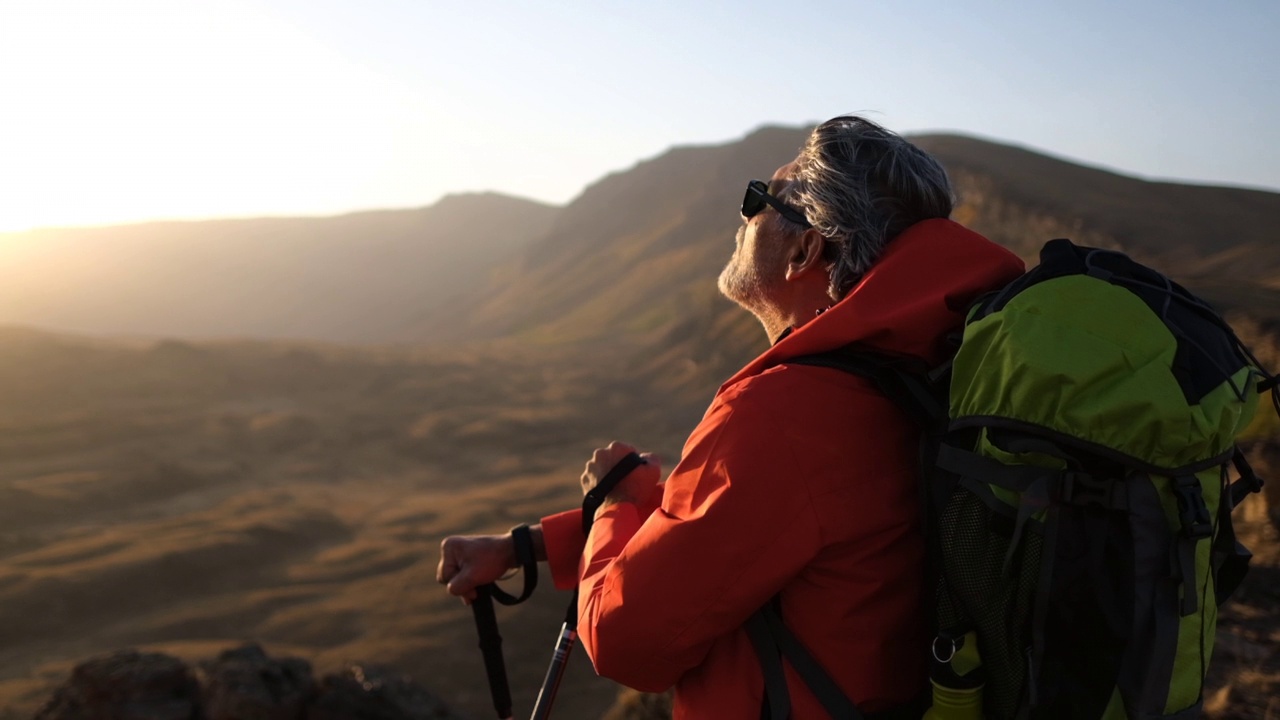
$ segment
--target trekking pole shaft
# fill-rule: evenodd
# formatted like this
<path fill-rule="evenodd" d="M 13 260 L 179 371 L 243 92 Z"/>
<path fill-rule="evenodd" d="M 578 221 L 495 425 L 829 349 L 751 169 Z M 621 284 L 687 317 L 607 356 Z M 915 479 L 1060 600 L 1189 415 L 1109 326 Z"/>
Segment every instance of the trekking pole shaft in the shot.
<path fill-rule="evenodd" d="M 576 641 L 577 635 L 576 629 L 565 623 L 562 628 L 554 653 L 540 692 L 537 698 L 532 715 L 532 720 L 547 720 L 550 716 L 551 708 L 553 704 L 566 668 L 570 653 Z"/>

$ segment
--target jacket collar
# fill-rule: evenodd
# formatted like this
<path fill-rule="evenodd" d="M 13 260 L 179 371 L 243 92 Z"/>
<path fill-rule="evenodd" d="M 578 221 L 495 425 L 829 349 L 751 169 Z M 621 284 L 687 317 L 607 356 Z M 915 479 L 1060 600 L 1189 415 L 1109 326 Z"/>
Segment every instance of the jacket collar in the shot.
<path fill-rule="evenodd" d="M 967 309 L 979 296 L 1007 284 L 1026 271 L 1023 262 L 1011 252 L 951 220 L 934 219 L 915 224 L 890 242 L 879 260 L 843 299 L 798 329 L 789 329 L 767 350 L 722 385 L 721 390 L 794 357 L 833 350 L 856 342 L 885 353 L 918 357 L 933 365 L 941 363 L 946 356 L 945 336 L 963 325 Z"/>

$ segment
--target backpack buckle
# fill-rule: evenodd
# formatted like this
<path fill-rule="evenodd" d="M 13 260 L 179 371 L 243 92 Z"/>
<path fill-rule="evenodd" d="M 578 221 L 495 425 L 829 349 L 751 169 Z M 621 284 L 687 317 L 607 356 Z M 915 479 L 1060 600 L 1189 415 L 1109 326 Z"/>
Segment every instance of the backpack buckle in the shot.
<path fill-rule="evenodd" d="M 1074 471 L 1064 471 L 1061 475 L 1059 490 L 1059 501 L 1068 504 L 1083 506 L 1091 505 L 1112 510 L 1125 510 L 1128 506 L 1124 484 L 1108 478 L 1099 478 L 1086 473 Z"/>
<path fill-rule="evenodd" d="M 1210 514 L 1204 501 L 1202 488 L 1198 479 L 1193 475 L 1182 475 L 1174 478 L 1174 489 L 1180 514 L 1180 518 L 1183 532 L 1189 538 L 1197 540 L 1211 537 L 1213 530 Z"/>

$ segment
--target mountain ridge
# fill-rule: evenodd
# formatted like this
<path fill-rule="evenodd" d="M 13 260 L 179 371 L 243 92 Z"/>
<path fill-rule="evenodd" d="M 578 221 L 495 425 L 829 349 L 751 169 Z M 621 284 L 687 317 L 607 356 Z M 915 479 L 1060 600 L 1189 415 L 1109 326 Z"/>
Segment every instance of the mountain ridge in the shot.
<path fill-rule="evenodd" d="M 543 232 L 559 208 L 494 193 L 447 196 L 431 206 L 409 210 L 374 210 L 322 218 L 259 218 L 190 222 L 165 222 L 83 229 L 34 231 L 0 236 L 0 323 L 32 325 L 70 332 L 161 337 L 297 337 L 350 343 L 373 342 L 392 336 L 394 329 L 411 321 L 418 307 L 433 305 L 469 286 L 487 281 L 487 273 L 531 238 Z"/>
<path fill-rule="evenodd" d="M 563 207 L 492 193 L 447 195 L 431 206 L 409 210 L 369 210 L 326 217 L 177 221 L 91 230 L 40 231 L 49 242 L 16 247 L 13 234 L 1 235 L 0 290 L 0 321 L 77 332 L 201 338 L 229 336 L 308 339 L 344 343 L 435 345 L 481 342 L 570 346 L 605 342 L 643 347 L 672 340 L 699 344 L 684 356 L 692 359 L 725 353 L 739 359 L 761 349 L 750 319 L 717 296 L 713 280 L 732 252 L 739 198 L 745 183 L 794 158 L 809 129 L 767 123 L 730 142 L 680 145 L 599 178 Z M 1228 311 L 1244 311 L 1269 322 L 1280 319 L 1280 243 L 1272 229 L 1280 223 L 1280 193 L 1139 178 L 971 135 L 929 132 L 908 137 L 938 158 L 953 178 L 959 199 L 953 218 L 1035 262 L 1039 246 L 1052 237 L 1070 237 L 1078 243 L 1120 249 L 1161 270 Z M 89 235 L 120 248 L 114 256 L 100 247 L 95 261 L 74 251 Z M 318 268 L 315 255 L 328 253 L 328 266 Z M 428 257 L 444 258 L 428 273 Z M 239 262 L 226 245 L 240 249 Z"/>
<path fill-rule="evenodd" d="M 734 143 L 673 148 L 625 171 L 603 177 L 565 207 L 545 235 L 531 243 L 494 283 L 431 313 L 405 335 L 406 342 L 503 342 L 514 346 L 629 347 L 637 359 L 618 372 L 656 376 L 669 373 L 703 385 L 728 374 L 766 346 L 755 320 L 719 296 L 713 280 L 731 255 L 741 192 L 748 179 L 769 176 L 776 167 L 795 158 L 808 129 L 765 126 Z M 1080 244 L 1121 250 L 1171 276 L 1228 313 L 1249 315 L 1268 327 L 1280 321 L 1280 239 L 1270 229 L 1280 225 L 1280 193 L 1147 181 L 1042 155 L 1033 151 L 959 135 L 924 135 L 910 138 L 939 159 L 951 176 L 959 199 L 952 218 L 1017 252 L 1032 267 L 1045 241 L 1066 236 Z"/>

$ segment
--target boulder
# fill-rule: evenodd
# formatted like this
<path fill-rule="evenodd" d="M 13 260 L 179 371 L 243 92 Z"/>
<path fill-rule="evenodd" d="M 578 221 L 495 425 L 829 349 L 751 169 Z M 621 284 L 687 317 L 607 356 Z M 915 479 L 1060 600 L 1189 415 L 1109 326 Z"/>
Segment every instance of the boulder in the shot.
<path fill-rule="evenodd" d="M 68 680 L 35 715 L 35 720 L 200 720 L 200 688 L 189 668 L 178 659 L 160 653 L 142 653 L 132 650 L 124 650 L 84 662 L 76 667 Z"/>
<path fill-rule="evenodd" d="M 200 662 L 195 672 L 179 659 L 167 655 L 126 650 L 89 660 L 75 667 L 68 680 L 34 716 L 38 720 L 459 720 L 444 703 L 409 678 L 382 667 L 354 665 L 316 682 L 309 662 L 295 658 L 273 659 L 256 643 L 222 652 L 216 659 Z"/>
<path fill-rule="evenodd" d="M 316 688 L 310 663 L 296 658 L 271 659 L 256 643 L 222 652 L 217 659 L 200 663 L 203 709 L 206 720 L 300 720 Z"/>
<path fill-rule="evenodd" d="M 386 669 L 372 666 L 352 665 L 340 673 L 325 677 L 315 698 L 307 710 L 306 720 L 459 720 L 440 700 L 406 677 L 400 676 Z"/>

